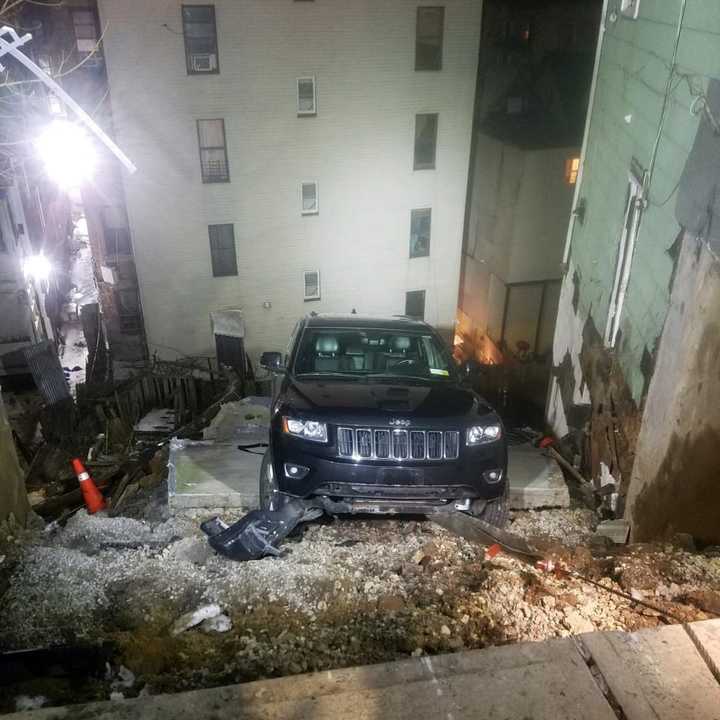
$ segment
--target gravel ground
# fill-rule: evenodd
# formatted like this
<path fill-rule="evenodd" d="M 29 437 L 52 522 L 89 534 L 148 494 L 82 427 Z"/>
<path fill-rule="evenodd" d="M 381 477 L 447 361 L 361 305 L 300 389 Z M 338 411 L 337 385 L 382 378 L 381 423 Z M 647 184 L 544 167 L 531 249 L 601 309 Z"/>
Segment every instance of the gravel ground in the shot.
<path fill-rule="evenodd" d="M 122 663 L 137 679 L 124 693 L 169 691 L 444 652 L 517 641 L 538 640 L 594 630 L 633 629 L 659 624 L 660 613 L 616 596 L 575 577 L 543 573 L 503 553 L 487 561 L 484 548 L 453 535 L 427 520 L 341 520 L 313 523 L 283 544 L 283 556 L 240 564 L 215 555 L 198 528 L 199 515 L 152 523 L 125 518 L 89 516 L 82 510 L 61 529 L 30 532 L 19 545 L 9 536 L 0 539 L 0 648 L 17 649 L 54 644 L 107 641 L 113 644 L 116 669 Z M 702 619 L 720 598 L 720 558 L 685 552 L 670 546 L 639 546 L 597 558 L 583 545 L 597 521 L 587 509 L 517 513 L 510 530 L 529 538 L 544 538 L 549 552 L 607 588 L 630 592 L 674 614 L 675 621 Z M 225 633 L 206 631 L 204 625 L 174 635 L 170 629 L 180 616 L 214 602 L 223 612 Z M 53 703 L 68 699 L 53 689 L 22 686 L 14 695 L 45 693 Z M 88 698 L 110 692 L 110 680 L 86 691 Z"/>

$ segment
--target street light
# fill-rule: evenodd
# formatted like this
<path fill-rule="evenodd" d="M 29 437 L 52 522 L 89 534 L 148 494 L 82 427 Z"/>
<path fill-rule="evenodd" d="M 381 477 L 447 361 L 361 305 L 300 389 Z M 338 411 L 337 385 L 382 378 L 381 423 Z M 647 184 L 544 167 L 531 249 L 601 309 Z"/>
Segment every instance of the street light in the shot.
<path fill-rule="evenodd" d="M 24 274 L 27 279 L 31 278 L 37 282 L 44 281 L 48 279 L 52 269 L 50 261 L 42 254 L 27 256 L 23 263 L 23 270 Z"/>
<path fill-rule="evenodd" d="M 48 177 L 64 189 L 70 189 L 77 188 L 93 176 L 97 158 L 96 153 L 89 136 L 81 126 L 66 120 L 57 119 L 45 128 L 35 142 L 38 153 L 45 166 Z"/>

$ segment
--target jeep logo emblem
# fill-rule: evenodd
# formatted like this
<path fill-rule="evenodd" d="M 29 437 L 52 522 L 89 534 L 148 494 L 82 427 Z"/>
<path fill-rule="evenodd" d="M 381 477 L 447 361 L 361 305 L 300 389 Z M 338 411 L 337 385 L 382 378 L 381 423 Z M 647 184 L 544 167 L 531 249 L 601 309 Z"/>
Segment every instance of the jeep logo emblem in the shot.
<path fill-rule="evenodd" d="M 399 427 L 409 427 L 411 423 L 410 422 L 409 420 L 399 419 L 392 419 L 394 420 L 390 420 L 389 424 L 390 426 Z"/>

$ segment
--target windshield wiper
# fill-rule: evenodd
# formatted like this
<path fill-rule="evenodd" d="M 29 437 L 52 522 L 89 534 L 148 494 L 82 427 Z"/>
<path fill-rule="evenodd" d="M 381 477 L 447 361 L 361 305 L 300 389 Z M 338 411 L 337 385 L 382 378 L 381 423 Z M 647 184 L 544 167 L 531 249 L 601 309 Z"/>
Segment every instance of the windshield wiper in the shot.
<path fill-rule="evenodd" d="M 385 372 L 380 372 L 376 373 L 369 373 L 365 375 L 365 377 L 380 378 L 387 378 L 394 381 L 411 380 L 422 380 L 424 381 L 438 379 L 434 376 L 399 375 Z"/>
<path fill-rule="evenodd" d="M 326 378 L 331 378 L 336 377 L 345 379 L 350 378 L 357 380 L 363 377 L 355 373 L 346 373 L 338 371 L 329 371 L 327 372 L 317 372 L 297 374 L 296 377 L 299 378 L 319 377 Z"/>

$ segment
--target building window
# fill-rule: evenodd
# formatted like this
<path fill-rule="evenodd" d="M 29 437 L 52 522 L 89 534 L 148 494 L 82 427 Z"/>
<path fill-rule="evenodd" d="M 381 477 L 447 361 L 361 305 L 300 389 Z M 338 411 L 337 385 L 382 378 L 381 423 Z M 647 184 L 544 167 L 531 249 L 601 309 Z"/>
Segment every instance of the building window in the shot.
<path fill-rule="evenodd" d="M 315 77 L 302 77 L 297 79 L 297 114 L 307 116 L 316 115 L 316 88 Z"/>
<path fill-rule="evenodd" d="M 77 9 L 71 11 L 76 44 L 77 52 L 85 56 L 98 50 L 99 38 L 98 27 L 95 14 L 93 10 Z"/>
<path fill-rule="evenodd" d="M 319 214 L 319 200 L 318 183 L 314 181 L 301 183 L 301 213 L 304 215 Z"/>
<path fill-rule="evenodd" d="M 105 249 L 108 257 L 116 257 L 119 255 L 132 255 L 130 239 L 130 234 L 128 228 L 104 228 Z"/>
<path fill-rule="evenodd" d="M 185 45 L 187 74 L 206 74 L 219 72 L 219 65 L 215 13 L 215 8 L 211 5 L 182 5 L 183 30 Z"/>
<path fill-rule="evenodd" d="M 115 293 L 119 319 L 119 324 L 121 333 L 126 334 L 136 334 L 140 332 L 142 328 L 142 324 L 140 308 L 140 304 L 137 291 L 135 288 L 117 290 Z"/>
<path fill-rule="evenodd" d="M 438 71 L 442 69 L 443 38 L 444 22 L 444 7 L 417 7 L 415 71 Z"/>
<path fill-rule="evenodd" d="M 411 211 L 410 249 L 409 254 L 410 258 L 424 257 L 429 256 L 430 250 L 431 220 L 431 208 L 415 209 Z"/>
<path fill-rule="evenodd" d="M 108 260 L 112 261 L 119 256 L 127 256 L 132 255 L 132 251 L 130 238 L 130 234 L 124 209 L 118 206 L 107 206 L 102 209 L 102 222 L 105 250 L 105 254 Z"/>
<path fill-rule="evenodd" d="M 631 265 L 642 212 L 642 188 L 641 181 L 631 173 L 627 187 L 624 219 L 618 248 L 613 287 L 611 293 L 605 332 L 605 342 L 608 347 L 614 347 L 617 339 L 624 302 L 629 282 Z"/>
<path fill-rule="evenodd" d="M 580 158 L 578 157 L 567 158 L 565 165 L 565 177 L 567 184 L 572 185 L 576 184 L 579 170 Z"/>
<path fill-rule="evenodd" d="M 234 233 L 234 228 L 232 224 L 219 224 L 208 226 L 213 277 L 235 276 L 238 274 Z"/>
<path fill-rule="evenodd" d="M 304 301 L 314 300 L 318 300 L 321 298 L 320 277 L 320 273 L 317 269 L 312 271 L 306 271 L 304 274 Z"/>
<path fill-rule="evenodd" d="M 436 160 L 436 147 L 438 124 L 438 114 L 416 114 L 415 133 L 414 156 L 414 170 L 434 169 Z"/>
<path fill-rule="evenodd" d="M 405 313 L 407 317 L 420 320 L 424 320 L 425 304 L 425 290 L 418 290 L 406 292 Z"/>
<path fill-rule="evenodd" d="M 197 124 L 200 156 L 202 179 L 203 183 L 230 182 L 224 123 L 223 119 L 212 119 L 210 120 L 198 120 Z"/>

